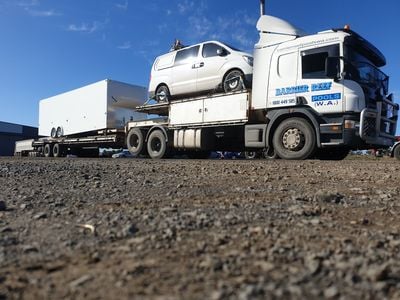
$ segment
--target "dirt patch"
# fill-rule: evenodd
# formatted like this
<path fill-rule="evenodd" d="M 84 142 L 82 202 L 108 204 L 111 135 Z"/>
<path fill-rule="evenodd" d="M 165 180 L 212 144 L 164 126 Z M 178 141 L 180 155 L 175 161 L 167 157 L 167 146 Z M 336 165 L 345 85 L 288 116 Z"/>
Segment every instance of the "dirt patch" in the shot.
<path fill-rule="evenodd" d="M 61 298 L 114 299 L 203 299 L 328 298 L 367 299 L 400 298 L 400 277 L 399 162 L 391 159 L 346 160 L 338 162 L 312 160 L 308 161 L 182 160 L 38 159 L 2 158 L 0 164 L 0 299 L 57 299 Z"/>

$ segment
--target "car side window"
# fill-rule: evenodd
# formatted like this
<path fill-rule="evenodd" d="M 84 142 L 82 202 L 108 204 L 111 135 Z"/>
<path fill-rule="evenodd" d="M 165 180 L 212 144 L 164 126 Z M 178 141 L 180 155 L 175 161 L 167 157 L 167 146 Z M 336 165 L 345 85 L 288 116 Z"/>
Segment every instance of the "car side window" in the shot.
<path fill-rule="evenodd" d="M 327 57 L 335 57 L 339 56 L 339 45 L 333 45 L 331 46 L 323 47 L 315 49 L 303 51 L 301 52 L 302 66 L 302 78 L 326 78 L 325 71 L 325 62 Z"/>
<path fill-rule="evenodd" d="M 205 58 L 210 57 L 219 56 L 218 54 L 218 50 L 222 50 L 227 52 L 226 49 L 219 45 L 212 43 L 208 43 L 203 45 L 202 56 Z"/>
<path fill-rule="evenodd" d="M 191 59 L 197 57 L 198 55 L 199 50 L 200 46 L 196 46 L 190 48 L 181 50 L 177 52 L 175 59 L 175 65 L 179 65 L 184 64 L 190 62 Z"/>

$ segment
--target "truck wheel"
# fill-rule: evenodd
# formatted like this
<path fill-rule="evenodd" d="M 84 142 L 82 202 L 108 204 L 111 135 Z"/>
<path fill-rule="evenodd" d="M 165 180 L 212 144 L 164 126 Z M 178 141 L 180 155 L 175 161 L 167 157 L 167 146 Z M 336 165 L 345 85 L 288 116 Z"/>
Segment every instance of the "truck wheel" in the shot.
<path fill-rule="evenodd" d="M 143 132 L 138 128 L 131 128 L 127 136 L 127 146 L 129 151 L 132 155 L 136 157 L 140 155 L 142 153 L 144 146 L 144 141 Z"/>
<path fill-rule="evenodd" d="M 311 126 L 305 119 L 299 118 L 290 118 L 283 121 L 277 128 L 273 137 L 273 146 L 277 155 L 283 159 L 294 160 L 303 160 L 309 158 L 314 153 L 316 146 L 316 139 L 313 128 Z"/>
<path fill-rule="evenodd" d="M 54 143 L 53 150 L 53 156 L 56 157 L 62 157 L 64 153 L 63 152 L 63 148 L 60 144 L 56 143 L 55 145 Z"/>
<path fill-rule="evenodd" d="M 161 86 L 157 87 L 155 94 L 155 100 L 160 103 L 161 102 L 169 102 L 171 97 L 170 94 L 170 92 L 167 86 L 165 85 L 159 85 Z"/>
<path fill-rule="evenodd" d="M 167 145 L 166 138 L 164 134 L 161 130 L 154 130 L 150 135 L 147 142 L 147 149 L 149 156 L 153 159 L 160 159 L 164 157 L 166 155 L 167 151 Z"/>
<path fill-rule="evenodd" d="M 52 146 L 50 144 L 46 144 L 44 147 L 44 156 L 47 157 L 52 157 L 53 155 Z"/>
<path fill-rule="evenodd" d="M 393 151 L 393 155 L 396 159 L 400 160 L 400 144 L 396 146 Z"/>
<path fill-rule="evenodd" d="M 243 73 L 239 70 L 230 70 L 225 76 L 223 82 L 223 88 L 225 93 L 239 91 L 243 89 L 243 82 L 244 78 Z"/>

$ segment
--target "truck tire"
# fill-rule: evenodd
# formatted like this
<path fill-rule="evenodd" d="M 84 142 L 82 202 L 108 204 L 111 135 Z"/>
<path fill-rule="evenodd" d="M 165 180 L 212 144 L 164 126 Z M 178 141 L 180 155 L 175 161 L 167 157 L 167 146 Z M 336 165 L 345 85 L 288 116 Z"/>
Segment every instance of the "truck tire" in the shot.
<path fill-rule="evenodd" d="M 51 157 L 53 156 L 53 152 L 52 145 L 50 144 L 45 144 L 43 151 L 44 152 L 44 156 L 47 157 Z"/>
<path fill-rule="evenodd" d="M 283 159 L 292 160 L 303 160 L 309 158 L 314 152 L 316 148 L 316 139 L 314 131 L 310 124 L 304 118 L 290 118 L 283 121 L 276 129 L 273 138 L 273 146 L 278 156 Z"/>
<path fill-rule="evenodd" d="M 263 157 L 268 160 L 274 160 L 279 158 L 275 150 L 276 149 L 270 148 L 269 148 L 263 151 Z"/>
<path fill-rule="evenodd" d="M 127 143 L 127 147 L 129 151 L 133 156 L 137 157 L 141 154 L 142 154 L 144 146 L 144 138 L 142 130 L 138 128 L 132 128 L 128 133 L 126 143 Z"/>
<path fill-rule="evenodd" d="M 166 138 L 164 134 L 161 130 L 154 130 L 150 135 L 147 142 L 147 149 L 149 156 L 153 159 L 160 159 L 164 157 L 167 153 L 168 152 Z"/>
<path fill-rule="evenodd" d="M 56 157 L 63 157 L 64 155 L 64 151 L 63 146 L 59 145 L 61 144 L 56 143 L 55 145 L 54 143 L 53 150 L 53 156 Z"/>
<path fill-rule="evenodd" d="M 400 160 L 400 144 L 396 146 L 393 151 L 393 157 L 394 157 L 399 160 Z"/>

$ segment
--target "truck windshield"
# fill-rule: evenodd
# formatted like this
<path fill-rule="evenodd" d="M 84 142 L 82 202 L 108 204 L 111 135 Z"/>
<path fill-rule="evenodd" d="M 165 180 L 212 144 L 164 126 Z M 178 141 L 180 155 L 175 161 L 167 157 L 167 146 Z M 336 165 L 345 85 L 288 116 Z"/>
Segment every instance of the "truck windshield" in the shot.
<path fill-rule="evenodd" d="M 388 76 L 377 68 L 361 51 L 351 45 L 347 45 L 345 48 L 345 78 L 353 80 L 357 82 L 362 86 L 371 88 L 372 89 L 377 89 L 382 88 L 385 95 L 388 93 Z"/>

